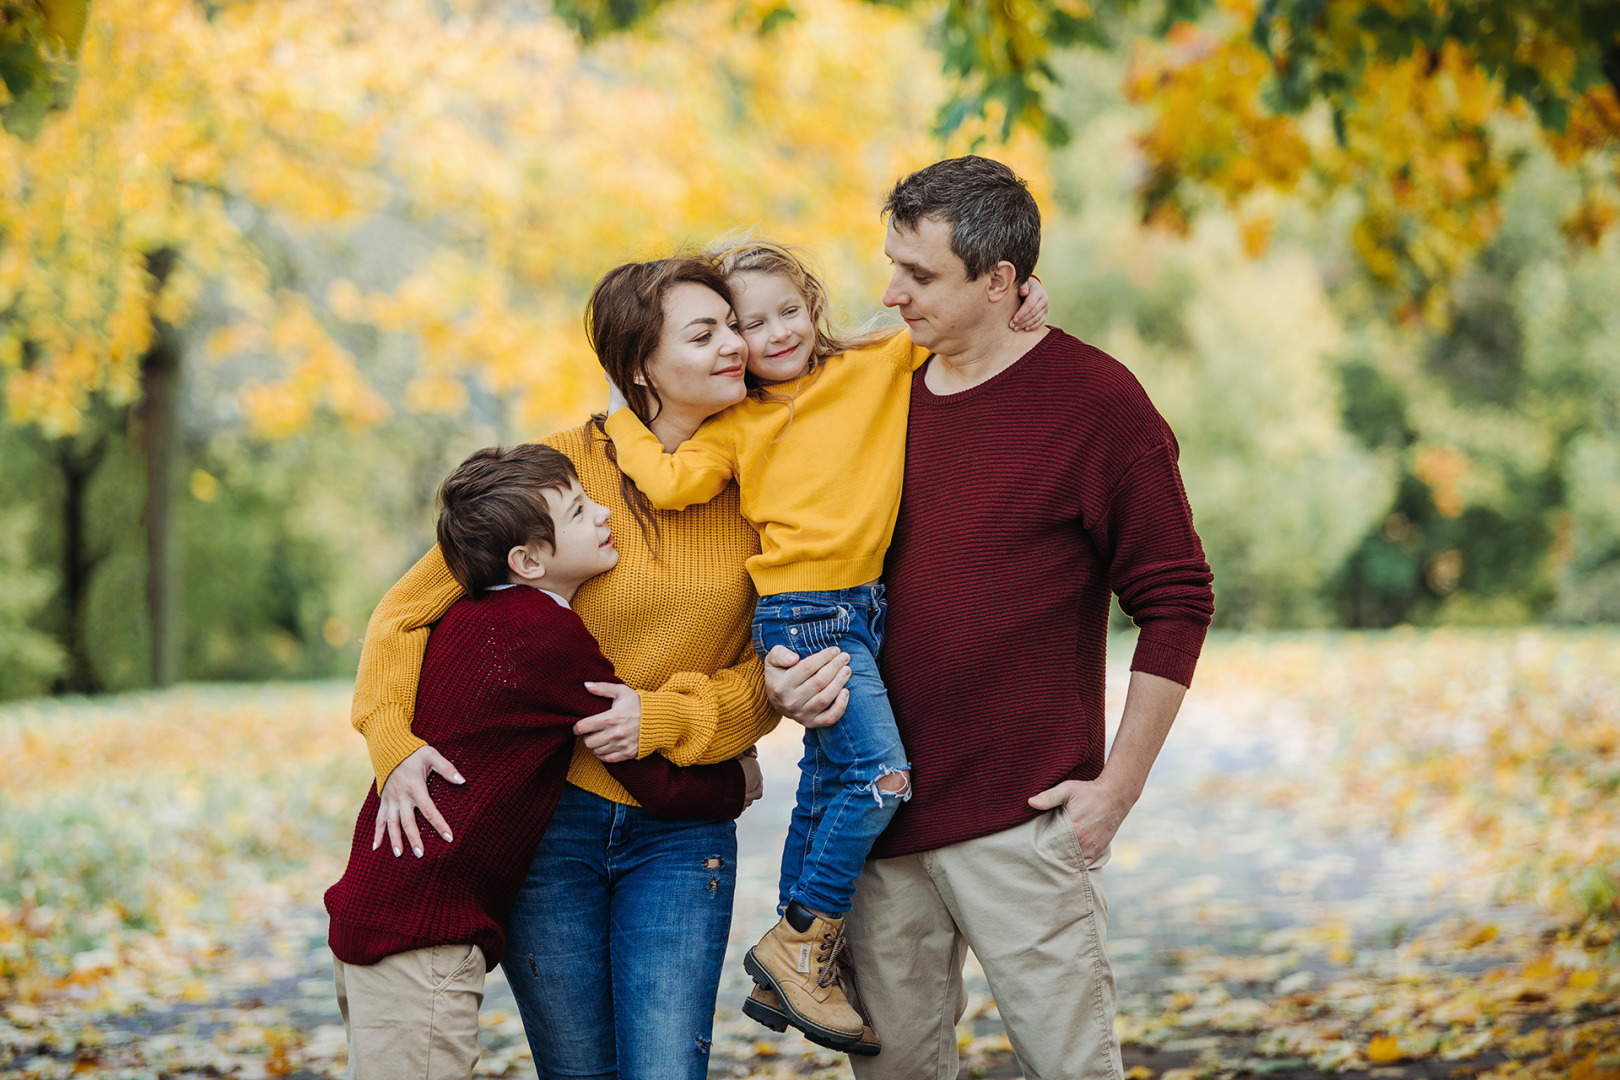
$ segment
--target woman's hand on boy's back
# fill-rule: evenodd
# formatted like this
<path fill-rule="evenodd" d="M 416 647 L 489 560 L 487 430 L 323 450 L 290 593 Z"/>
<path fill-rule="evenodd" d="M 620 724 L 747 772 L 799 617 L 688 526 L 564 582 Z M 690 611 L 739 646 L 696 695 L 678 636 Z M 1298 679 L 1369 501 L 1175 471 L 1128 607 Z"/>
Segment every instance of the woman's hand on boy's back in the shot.
<path fill-rule="evenodd" d="M 381 790 L 372 850 L 377 850 L 386 832 L 394 855 L 398 857 L 403 853 L 402 840 L 408 841 L 412 851 L 419 859 L 424 851 L 416 820 L 419 811 L 428 824 L 448 842 L 453 840 L 451 830 L 429 795 L 427 783 L 429 774 L 435 772 L 451 783 L 462 784 L 464 780 L 455 767 L 432 747 L 424 745 L 405 758 L 389 775 Z"/>
<path fill-rule="evenodd" d="M 808 728 L 825 727 L 837 722 L 843 714 L 849 698 L 845 685 L 850 678 L 849 655 L 832 646 L 802 659 L 782 645 L 776 645 L 764 656 L 764 677 L 767 699 L 778 712 Z"/>
<path fill-rule="evenodd" d="M 636 759 L 639 750 L 642 707 L 638 692 L 624 684 L 587 682 L 584 687 L 591 693 L 611 700 L 611 706 L 602 712 L 578 721 L 572 730 L 601 761 L 609 763 Z"/>

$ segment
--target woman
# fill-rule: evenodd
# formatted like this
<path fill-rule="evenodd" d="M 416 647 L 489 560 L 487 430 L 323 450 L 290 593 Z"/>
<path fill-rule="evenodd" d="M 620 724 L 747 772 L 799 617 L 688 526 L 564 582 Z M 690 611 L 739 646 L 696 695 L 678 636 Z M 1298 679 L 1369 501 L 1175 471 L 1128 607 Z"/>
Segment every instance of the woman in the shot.
<path fill-rule="evenodd" d="M 756 533 L 741 519 L 735 486 L 709 503 L 679 512 L 654 512 L 621 474 L 598 418 L 543 440 L 572 458 L 588 495 L 614 511 L 620 564 L 580 589 L 574 604 L 625 684 L 596 688 L 612 706 L 581 723 L 567 788 L 508 920 L 507 978 L 517 998 L 539 1076 L 667 1078 L 704 1077 L 735 885 L 735 831 L 732 822 L 659 821 L 643 813 L 600 764 L 659 751 L 678 764 L 711 763 L 741 754 L 777 722 L 765 699 L 761 664 L 749 646 L 749 621 L 756 598 L 743 564 L 760 549 Z M 592 344 L 611 381 L 624 388 L 630 405 L 669 450 L 691 436 L 703 420 L 745 397 L 745 346 L 734 328 L 727 280 L 706 259 L 677 258 L 618 267 L 597 283 L 586 315 Z M 427 793 L 430 773 L 460 783 L 455 767 L 410 733 L 414 694 L 429 627 L 461 593 L 435 547 L 388 593 L 369 624 L 356 688 L 354 724 L 366 737 L 379 783 L 392 848 L 419 847 L 415 810 L 440 832 L 446 831 Z"/>

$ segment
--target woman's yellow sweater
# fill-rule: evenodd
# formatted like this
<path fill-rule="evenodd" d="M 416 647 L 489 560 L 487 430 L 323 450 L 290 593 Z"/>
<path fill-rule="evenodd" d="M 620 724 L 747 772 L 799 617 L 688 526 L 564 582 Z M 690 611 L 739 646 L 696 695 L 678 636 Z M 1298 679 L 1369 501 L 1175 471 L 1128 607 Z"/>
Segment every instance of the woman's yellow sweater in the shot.
<path fill-rule="evenodd" d="M 572 604 L 615 667 L 619 680 L 641 693 L 640 757 L 658 751 L 677 764 L 715 763 L 738 755 L 779 721 L 764 697 L 762 664 L 751 649 L 749 625 L 756 599 L 744 563 L 759 552 L 759 538 L 740 515 L 735 486 L 706 504 L 680 513 L 655 511 L 657 556 L 643 538 L 621 492 L 619 470 L 607 455 L 609 444 L 588 424 L 543 439 L 572 459 L 588 497 L 609 508 L 620 560 L 616 568 L 585 583 Z M 430 628 L 462 594 L 436 546 L 387 593 L 369 621 L 356 682 L 351 722 L 366 738 L 379 788 L 399 762 L 424 744 L 411 731 L 416 691 Z M 567 776 L 571 783 L 619 803 L 635 802 L 580 741 Z"/>
<path fill-rule="evenodd" d="M 670 455 L 630 409 L 618 409 L 606 422 L 624 471 L 658 508 L 679 509 L 712 500 L 734 481 L 741 493 L 741 513 L 760 532 L 762 552 L 747 561 L 758 594 L 834 590 L 863 584 L 879 577 L 897 517 L 902 481 L 911 374 L 931 356 L 903 332 L 879 345 L 829 358 L 816 373 L 769 388 L 779 400 L 751 397 L 708 420 Z"/>

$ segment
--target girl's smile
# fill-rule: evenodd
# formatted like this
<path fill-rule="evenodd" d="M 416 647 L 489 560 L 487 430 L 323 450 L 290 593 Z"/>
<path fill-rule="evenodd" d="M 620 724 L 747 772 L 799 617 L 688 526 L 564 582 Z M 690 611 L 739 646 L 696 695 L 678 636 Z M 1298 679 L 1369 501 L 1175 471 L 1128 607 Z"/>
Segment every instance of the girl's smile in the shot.
<path fill-rule="evenodd" d="M 748 372 L 768 385 L 800 377 L 808 370 L 816 337 L 808 303 L 790 279 L 781 274 L 746 271 L 732 277 L 733 292 L 741 333 L 748 347 Z"/>

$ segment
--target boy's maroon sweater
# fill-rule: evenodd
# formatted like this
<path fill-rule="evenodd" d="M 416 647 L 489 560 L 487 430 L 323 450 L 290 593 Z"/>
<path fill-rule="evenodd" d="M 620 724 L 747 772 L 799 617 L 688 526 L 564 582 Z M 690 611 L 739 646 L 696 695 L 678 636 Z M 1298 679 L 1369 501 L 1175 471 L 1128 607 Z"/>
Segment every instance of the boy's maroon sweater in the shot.
<path fill-rule="evenodd" d="M 577 614 L 537 590 L 521 586 L 463 598 L 451 607 L 429 636 L 411 730 L 455 764 L 465 779 L 464 785 L 433 784 L 433 799 L 452 831 L 452 843 L 423 826 L 424 856 L 394 856 L 387 843 L 374 852 L 371 848 L 379 802 L 374 784 L 361 807 L 346 874 L 326 892 L 331 952 L 347 964 L 370 965 L 394 953 L 441 944 L 477 943 L 492 969 L 504 952 L 503 920 L 524 879 L 562 791 L 573 748 L 572 724 L 603 709 L 605 700 L 584 690 L 584 681 L 616 682 L 612 667 Z M 682 769 L 657 755 L 607 766 L 647 812 L 659 817 L 732 819 L 742 811 L 746 784 L 737 761 Z"/>
<path fill-rule="evenodd" d="M 871 854 L 887 858 L 927 850 L 1012 828 L 1038 815 L 1025 800 L 1065 779 L 1094 780 L 1104 765 L 1104 674 L 1111 591 L 1141 629 L 1131 667 L 1189 685 L 1213 609 L 1212 581 L 1179 476 L 1176 439 L 1132 374 L 1110 356 L 1054 329 L 1015 364 L 977 387 L 943 397 L 927 389 L 925 365 L 913 380 L 902 501 L 885 573 L 888 606 L 881 668 L 913 770 L 913 798 L 901 806 Z"/>

